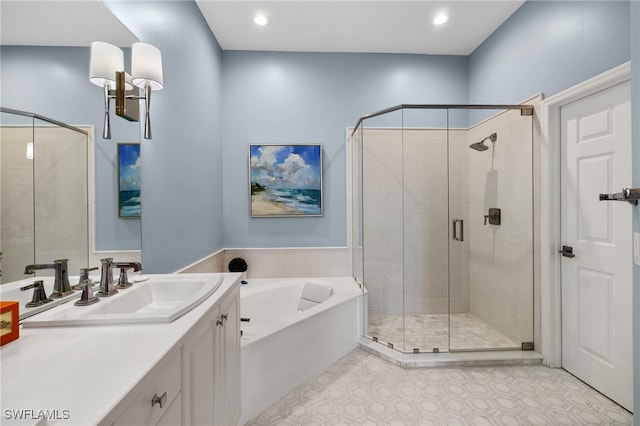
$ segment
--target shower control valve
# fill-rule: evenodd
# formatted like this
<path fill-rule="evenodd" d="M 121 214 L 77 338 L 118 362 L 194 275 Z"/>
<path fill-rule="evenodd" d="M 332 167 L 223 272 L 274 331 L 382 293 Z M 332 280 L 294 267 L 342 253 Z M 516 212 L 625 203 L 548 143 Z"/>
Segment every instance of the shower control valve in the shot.
<path fill-rule="evenodd" d="M 501 223 L 501 209 L 499 208 L 490 208 L 487 215 L 484 215 L 484 225 L 487 225 L 487 220 L 490 225 L 500 225 Z"/>

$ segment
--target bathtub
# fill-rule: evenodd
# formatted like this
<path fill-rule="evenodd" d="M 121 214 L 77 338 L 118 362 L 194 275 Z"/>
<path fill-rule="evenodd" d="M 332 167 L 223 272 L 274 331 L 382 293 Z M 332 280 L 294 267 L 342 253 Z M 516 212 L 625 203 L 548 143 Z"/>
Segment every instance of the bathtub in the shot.
<path fill-rule="evenodd" d="M 358 340 L 362 335 L 362 291 L 351 276 L 330 278 L 274 278 L 248 279 L 248 284 L 241 287 L 241 317 L 250 318 L 250 322 L 241 322 L 241 375 L 242 395 L 240 424 L 244 424 L 302 384 L 327 368 L 355 348 Z M 304 286 L 307 282 L 333 287 L 333 293 L 326 301 L 303 311 L 298 311 L 298 303 Z"/>

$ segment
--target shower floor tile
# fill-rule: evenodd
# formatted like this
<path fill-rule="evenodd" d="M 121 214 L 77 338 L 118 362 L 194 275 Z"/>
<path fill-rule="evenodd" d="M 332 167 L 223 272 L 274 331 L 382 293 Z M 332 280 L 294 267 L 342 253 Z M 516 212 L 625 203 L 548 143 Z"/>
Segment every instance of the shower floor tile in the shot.
<path fill-rule="evenodd" d="M 633 415 L 565 371 L 540 365 L 487 367 L 404 369 L 360 349 L 356 349 L 325 371 L 296 389 L 248 423 L 250 425 L 518 425 L 632 425 Z"/>
<path fill-rule="evenodd" d="M 394 348 L 406 352 L 412 352 L 414 348 L 419 348 L 421 352 L 430 352 L 435 348 L 445 352 L 451 344 L 451 350 L 508 349 L 518 349 L 522 346 L 520 342 L 514 342 L 484 322 L 469 313 L 451 314 L 451 331 L 449 336 L 449 316 L 445 314 L 417 314 L 404 316 L 400 315 L 376 314 L 369 313 L 368 336 L 377 337 L 381 342 L 393 344 Z M 403 343 L 403 329 L 404 331 L 404 346 Z"/>

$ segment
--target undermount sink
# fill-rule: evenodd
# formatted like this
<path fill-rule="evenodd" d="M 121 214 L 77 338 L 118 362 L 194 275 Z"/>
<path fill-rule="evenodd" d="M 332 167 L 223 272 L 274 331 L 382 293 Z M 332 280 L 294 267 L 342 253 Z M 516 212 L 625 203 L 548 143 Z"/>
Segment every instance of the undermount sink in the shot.
<path fill-rule="evenodd" d="M 171 274 L 169 275 L 148 275 L 149 279 L 145 281 L 136 283 L 132 287 L 125 289 L 120 289 L 118 293 L 110 297 L 100 299 L 97 303 L 87 306 L 76 306 L 70 302 L 24 320 L 23 327 L 44 327 L 123 324 L 154 323 L 166 323 L 171 322 L 193 309 L 219 288 L 223 278 L 221 274 Z"/>

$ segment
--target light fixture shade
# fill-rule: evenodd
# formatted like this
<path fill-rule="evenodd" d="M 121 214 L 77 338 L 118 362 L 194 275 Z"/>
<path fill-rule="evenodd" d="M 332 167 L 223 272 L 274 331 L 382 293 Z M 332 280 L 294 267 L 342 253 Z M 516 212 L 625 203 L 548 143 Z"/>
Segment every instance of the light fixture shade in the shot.
<path fill-rule="evenodd" d="M 124 71 L 124 62 L 123 51 L 119 48 L 111 44 L 103 42 L 92 42 L 91 47 L 91 53 L 89 77 L 90 81 L 94 84 L 101 87 L 108 83 L 111 88 L 115 88 L 116 71 Z"/>
<path fill-rule="evenodd" d="M 147 85 L 153 90 L 159 90 L 163 88 L 163 77 L 161 53 L 159 49 L 149 44 L 143 43 L 134 43 L 132 46 L 132 83 L 136 86 L 143 88 Z"/>

